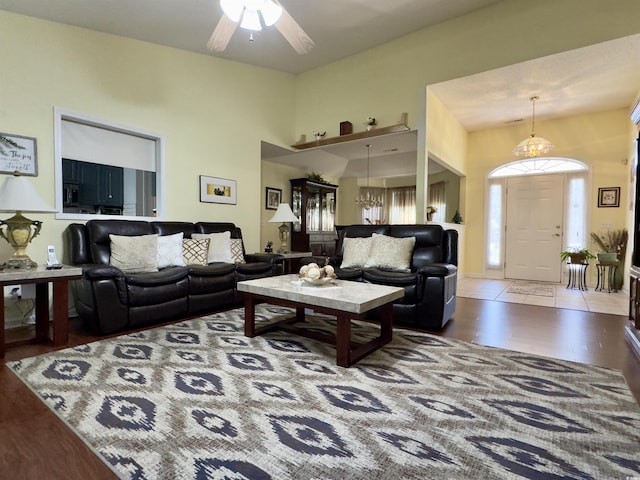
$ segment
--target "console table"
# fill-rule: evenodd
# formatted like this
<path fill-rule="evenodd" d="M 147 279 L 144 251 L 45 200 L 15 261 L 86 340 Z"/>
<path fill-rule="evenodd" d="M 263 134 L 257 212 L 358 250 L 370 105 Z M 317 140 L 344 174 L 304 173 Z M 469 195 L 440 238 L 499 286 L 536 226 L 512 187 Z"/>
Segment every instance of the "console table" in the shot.
<path fill-rule="evenodd" d="M 4 290 L 4 286 L 12 285 L 35 284 L 36 288 L 35 313 L 36 320 L 35 333 L 35 340 L 41 342 L 51 342 L 55 347 L 68 344 L 68 281 L 82 278 L 82 268 L 65 266 L 61 269 L 47 270 L 43 265 L 32 269 L 9 269 L 0 271 L 0 287 L 2 287 L 2 294 L 0 294 L 0 358 L 4 358 L 5 346 Z M 50 336 L 49 315 L 49 283 L 53 284 L 53 322 Z"/>

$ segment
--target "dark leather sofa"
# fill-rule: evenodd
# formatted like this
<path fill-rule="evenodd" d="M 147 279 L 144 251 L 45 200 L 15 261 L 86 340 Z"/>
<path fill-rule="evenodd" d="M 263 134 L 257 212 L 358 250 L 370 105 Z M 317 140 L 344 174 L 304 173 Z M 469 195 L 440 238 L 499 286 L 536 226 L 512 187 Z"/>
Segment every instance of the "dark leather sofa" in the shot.
<path fill-rule="evenodd" d="M 458 232 L 454 230 L 446 230 L 439 224 L 420 224 L 418 225 L 359 225 L 337 226 L 338 239 L 336 249 L 337 255 L 329 259 L 329 264 L 333 266 L 338 279 L 350 280 L 401 287 L 405 290 L 405 297 L 396 301 L 393 306 L 393 318 L 394 324 L 429 330 L 441 330 L 455 312 L 456 302 L 458 252 Z M 376 268 L 339 268 L 342 263 L 343 243 L 345 237 L 370 237 L 374 233 L 396 237 L 415 237 L 416 241 L 412 255 L 410 271 L 406 272 L 387 270 Z M 314 257 L 314 260 L 322 262 L 323 259 Z"/>
<path fill-rule="evenodd" d="M 125 274 L 119 269 L 110 265 L 110 234 L 133 236 L 153 234 L 168 235 L 183 232 L 185 238 L 190 238 L 192 233 L 214 233 L 231 231 L 231 238 L 242 238 L 242 231 L 232 223 L 139 221 L 133 220 L 90 220 L 86 224 L 70 223 L 65 232 L 65 254 L 69 263 L 83 268 L 83 279 L 71 283 L 72 294 L 77 312 L 93 331 L 100 334 L 105 334 L 222 310 L 242 303 L 242 294 L 235 289 L 238 281 L 274 275 L 277 262 L 282 260 L 276 255 L 244 255 L 247 263 L 237 264 L 220 262 L 203 265 L 174 266 L 147 273 Z"/>

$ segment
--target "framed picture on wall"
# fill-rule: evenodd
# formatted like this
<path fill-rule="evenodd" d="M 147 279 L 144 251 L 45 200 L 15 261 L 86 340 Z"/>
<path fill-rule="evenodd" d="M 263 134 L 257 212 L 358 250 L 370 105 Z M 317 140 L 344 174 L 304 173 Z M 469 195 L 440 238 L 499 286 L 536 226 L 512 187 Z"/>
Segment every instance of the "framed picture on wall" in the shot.
<path fill-rule="evenodd" d="M 273 210 L 277 210 L 278 206 L 281 202 L 282 190 L 280 189 L 270 187 L 266 187 L 266 194 L 265 203 L 266 209 Z"/>
<path fill-rule="evenodd" d="M 236 181 L 234 180 L 225 179 L 200 175 L 200 201 L 210 203 L 236 204 L 237 192 Z"/>
<path fill-rule="evenodd" d="M 4 133 L 0 133 L 0 173 L 12 174 L 17 171 L 22 175 L 29 176 L 37 176 L 37 143 L 36 138 Z"/>
<path fill-rule="evenodd" d="M 598 207 L 619 207 L 620 201 L 620 187 L 605 187 L 598 189 Z"/>

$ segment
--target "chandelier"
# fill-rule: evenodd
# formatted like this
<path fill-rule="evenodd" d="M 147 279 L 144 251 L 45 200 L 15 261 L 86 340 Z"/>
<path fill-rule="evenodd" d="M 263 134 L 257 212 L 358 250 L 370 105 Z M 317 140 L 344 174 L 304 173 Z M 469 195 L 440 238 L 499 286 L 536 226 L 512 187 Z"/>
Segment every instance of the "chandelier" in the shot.
<path fill-rule="evenodd" d="M 546 154 L 554 148 L 553 144 L 548 140 L 542 137 L 535 136 L 535 102 L 540 98 L 537 96 L 533 96 L 529 99 L 532 103 L 533 114 L 532 117 L 532 132 L 530 136 L 521 142 L 514 148 L 513 153 L 518 156 L 522 156 L 530 158 Z"/>
<path fill-rule="evenodd" d="M 360 194 L 356 199 L 356 205 L 364 210 L 368 210 L 372 208 L 379 207 L 383 206 L 384 202 L 382 196 L 373 196 L 369 190 L 369 180 L 370 158 L 370 152 L 371 144 L 367 144 L 367 191 L 365 195 Z"/>

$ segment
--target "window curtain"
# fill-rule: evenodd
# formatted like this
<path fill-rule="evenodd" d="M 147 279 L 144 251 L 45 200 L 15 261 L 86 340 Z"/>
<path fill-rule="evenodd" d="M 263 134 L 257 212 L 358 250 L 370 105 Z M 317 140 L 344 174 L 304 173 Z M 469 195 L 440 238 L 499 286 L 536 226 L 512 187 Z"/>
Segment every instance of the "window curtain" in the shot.
<path fill-rule="evenodd" d="M 428 205 L 433 207 L 437 210 L 433 214 L 431 220 L 437 222 L 446 222 L 446 196 L 445 181 L 434 183 L 429 185 L 429 201 Z"/>
<path fill-rule="evenodd" d="M 385 197 L 386 193 L 385 188 L 377 187 L 359 187 L 359 198 L 366 198 L 367 194 L 374 198 L 379 197 L 385 201 L 382 207 L 373 207 L 369 209 L 360 208 L 362 224 L 382 224 L 386 223 L 386 208 L 387 202 Z"/>
<path fill-rule="evenodd" d="M 389 224 L 414 224 L 416 220 L 416 186 L 410 186 L 406 187 L 388 188 L 388 206 Z"/>

